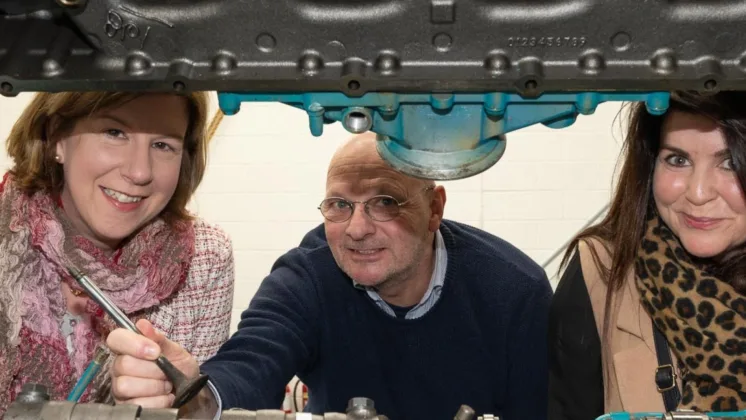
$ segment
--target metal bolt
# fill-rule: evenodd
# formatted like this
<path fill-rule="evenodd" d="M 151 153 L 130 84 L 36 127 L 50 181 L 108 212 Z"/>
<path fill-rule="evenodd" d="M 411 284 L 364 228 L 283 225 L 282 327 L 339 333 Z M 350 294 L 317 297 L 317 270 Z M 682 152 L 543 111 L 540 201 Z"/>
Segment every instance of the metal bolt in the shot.
<path fill-rule="evenodd" d="M 454 420 L 471 420 L 475 414 L 475 412 L 472 408 L 467 405 L 461 405 L 459 409 L 454 418 Z"/>
<path fill-rule="evenodd" d="M 27 383 L 23 385 L 20 395 L 19 394 L 17 399 L 22 402 L 31 404 L 44 402 L 49 401 L 50 397 L 47 387 L 43 385 L 35 383 Z"/>
<path fill-rule="evenodd" d="M 355 397 L 349 400 L 346 412 L 348 419 L 360 420 L 376 418 L 377 414 L 373 400 L 363 397 Z"/>
<path fill-rule="evenodd" d="M 349 401 L 348 405 L 348 409 L 358 409 L 362 408 L 369 409 L 374 409 L 374 403 L 371 399 L 364 397 L 354 397 Z"/>

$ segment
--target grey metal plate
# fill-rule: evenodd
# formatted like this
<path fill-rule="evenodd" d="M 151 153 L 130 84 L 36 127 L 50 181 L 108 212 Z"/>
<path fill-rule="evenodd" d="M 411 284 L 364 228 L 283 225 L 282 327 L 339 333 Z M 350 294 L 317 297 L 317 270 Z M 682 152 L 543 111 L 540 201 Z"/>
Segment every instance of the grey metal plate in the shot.
<path fill-rule="evenodd" d="M 509 91 L 532 95 L 547 91 L 639 91 L 686 89 L 702 91 L 746 89 L 746 1 L 707 0 L 175 0 L 0 0 L 0 77 L 0 91 L 6 95 L 31 90 L 205 90 L 271 92 L 308 91 L 339 91 L 355 96 L 371 91 L 421 92 L 444 91 Z"/>

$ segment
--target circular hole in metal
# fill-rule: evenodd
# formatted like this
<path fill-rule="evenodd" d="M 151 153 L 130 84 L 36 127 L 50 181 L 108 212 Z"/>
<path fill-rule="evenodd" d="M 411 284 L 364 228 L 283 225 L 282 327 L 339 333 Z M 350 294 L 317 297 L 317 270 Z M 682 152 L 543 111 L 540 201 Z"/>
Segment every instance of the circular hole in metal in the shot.
<path fill-rule="evenodd" d="M 531 90 L 533 90 L 537 88 L 538 84 L 536 80 L 530 79 L 532 80 L 527 80 L 524 85 L 526 89 Z"/>
<path fill-rule="evenodd" d="M 11 83 L 6 82 L 2 82 L 4 83 L 0 84 L 0 91 L 3 93 L 10 93 L 13 91 L 13 87 Z"/>
<path fill-rule="evenodd" d="M 356 80 L 352 80 L 348 82 L 348 88 L 351 90 L 358 90 L 360 87 L 360 83 Z"/>
<path fill-rule="evenodd" d="M 182 82 L 181 81 L 177 81 L 173 83 L 173 89 L 177 92 L 182 92 L 186 89 L 186 85 Z"/>
<path fill-rule="evenodd" d="M 347 130 L 353 133 L 357 134 L 365 132 L 369 130 L 372 125 L 371 120 L 369 115 L 363 112 L 359 111 L 353 111 L 345 115 L 344 121 L 344 125 Z"/>
<path fill-rule="evenodd" d="M 706 90 L 714 90 L 717 86 L 717 81 L 710 79 L 711 80 L 707 80 L 704 84 L 704 86 Z"/>

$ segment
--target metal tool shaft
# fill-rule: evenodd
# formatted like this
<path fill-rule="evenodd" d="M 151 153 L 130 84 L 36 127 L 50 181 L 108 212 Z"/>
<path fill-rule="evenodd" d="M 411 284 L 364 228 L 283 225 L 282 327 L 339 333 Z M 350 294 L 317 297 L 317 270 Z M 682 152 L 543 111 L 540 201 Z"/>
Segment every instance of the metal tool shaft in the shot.
<path fill-rule="evenodd" d="M 175 399 L 173 407 L 178 408 L 193 398 L 204 386 L 207 382 L 208 378 L 205 374 L 190 380 L 164 356 L 161 354 L 155 361 L 156 365 L 162 370 L 174 387 L 174 391 Z M 85 275 L 81 271 L 74 267 L 68 267 L 68 272 L 75 279 L 94 301 L 98 303 L 115 322 L 119 326 L 140 335 L 144 335 L 127 316 Z"/>
<path fill-rule="evenodd" d="M 142 333 L 128 317 L 85 275 L 77 269 L 73 267 L 68 269 L 71 275 L 81 286 L 95 302 L 96 302 L 113 318 L 117 325 L 136 333 L 142 335 Z"/>

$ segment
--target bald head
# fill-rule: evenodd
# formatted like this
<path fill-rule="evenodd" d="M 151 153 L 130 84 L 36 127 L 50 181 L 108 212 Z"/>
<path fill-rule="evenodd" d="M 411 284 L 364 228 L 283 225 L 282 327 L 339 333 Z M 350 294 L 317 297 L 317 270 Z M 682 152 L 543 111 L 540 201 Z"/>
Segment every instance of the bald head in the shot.
<path fill-rule="evenodd" d="M 380 181 L 386 180 L 400 182 L 405 189 L 431 186 L 435 185 L 433 181 L 411 177 L 401 172 L 396 170 L 381 158 L 377 150 L 377 143 L 376 134 L 372 132 L 368 132 L 356 135 L 341 145 L 333 155 L 328 168 L 327 177 L 327 187 L 332 180 L 357 173 L 360 182 L 367 184 L 376 179 Z"/>
<path fill-rule="evenodd" d="M 353 136 L 335 152 L 329 165 L 326 184 L 326 198 L 320 207 L 325 214 L 341 213 L 341 217 L 326 218 L 324 224 L 326 237 L 337 264 L 357 283 L 376 288 L 381 296 L 394 304 L 404 306 L 412 305 L 421 299 L 432 275 L 435 233 L 439 229 L 445 203 L 445 189 L 441 186 L 427 188 L 435 185 L 433 181 L 411 177 L 394 169 L 378 155 L 377 140 L 374 132 Z"/>
<path fill-rule="evenodd" d="M 331 159 L 328 170 L 329 175 L 334 168 L 341 165 L 354 164 L 386 164 L 380 157 L 376 149 L 376 135 L 372 132 L 367 132 L 362 134 L 356 135 L 350 138 L 337 149 Z"/>

